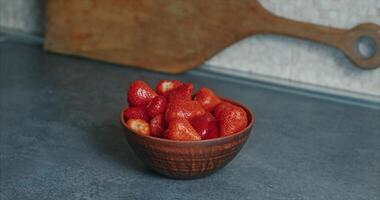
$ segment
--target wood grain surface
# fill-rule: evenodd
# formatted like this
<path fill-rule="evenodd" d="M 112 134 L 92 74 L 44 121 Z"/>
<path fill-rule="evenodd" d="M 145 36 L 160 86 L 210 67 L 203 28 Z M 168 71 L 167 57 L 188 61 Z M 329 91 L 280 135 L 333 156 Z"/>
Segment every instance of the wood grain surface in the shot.
<path fill-rule="evenodd" d="M 243 38 L 255 34 L 278 34 L 307 39 L 330 45 L 342 50 L 356 65 L 365 69 L 376 68 L 380 66 L 380 39 L 379 26 L 375 24 L 362 24 L 350 30 L 340 29 L 294 21 L 273 15 L 262 7 L 257 0 L 228 0 L 221 2 L 217 0 L 202 1 L 198 0 L 191 1 L 177 0 L 144 0 L 138 1 L 106 0 L 46 0 L 46 31 L 45 50 L 87 57 L 116 63 L 125 64 L 152 70 L 171 73 L 180 73 L 196 67 L 226 47 Z M 372 38 L 375 47 L 375 54 L 368 58 L 361 56 L 356 48 L 358 39 L 364 37 Z"/>

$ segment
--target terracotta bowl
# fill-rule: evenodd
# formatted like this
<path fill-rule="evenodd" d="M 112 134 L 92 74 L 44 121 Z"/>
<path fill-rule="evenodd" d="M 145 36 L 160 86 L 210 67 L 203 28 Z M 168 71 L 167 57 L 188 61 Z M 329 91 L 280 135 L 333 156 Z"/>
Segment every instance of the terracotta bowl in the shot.
<path fill-rule="evenodd" d="M 235 134 L 229 136 L 206 140 L 196 141 L 177 141 L 135 134 L 126 127 L 126 123 L 123 116 L 123 111 L 121 114 L 121 122 L 125 132 L 126 138 L 129 144 L 138 157 L 150 168 L 159 173 L 168 177 L 182 179 L 189 179 L 203 177 L 211 174 L 222 168 L 232 160 L 239 152 L 248 138 L 254 123 L 254 115 L 247 107 L 230 100 L 224 99 L 224 100 L 244 108 L 247 113 L 248 119 L 248 126 L 243 130 Z"/>

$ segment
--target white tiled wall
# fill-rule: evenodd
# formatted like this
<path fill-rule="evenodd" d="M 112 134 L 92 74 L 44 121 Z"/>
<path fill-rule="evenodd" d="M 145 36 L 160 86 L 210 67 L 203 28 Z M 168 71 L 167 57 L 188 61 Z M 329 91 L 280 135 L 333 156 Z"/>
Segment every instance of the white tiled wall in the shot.
<path fill-rule="evenodd" d="M 243 74 L 247 77 L 271 77 L 286 80 L 282 82 L 303 83 L 344 90 L 374 97 L 380 101 L 380 69 L 367 71 L 358 69 L 347 60 L 341 52 L 332 48 L 311 42 L 279 36 L 260 35 L 247 38 L 231 46 L 207 62 L 208 66 L 214 70 Z M 362 22 L 372 22 L 380 25 L 380 0 L 259 0 L 267 9 L 278 15 L 302 21 L 344 28 L 350 28 Z M 0 0 L 0 28 L 15 29 L 31 33 L 43 34 L 43 0 Z"/>

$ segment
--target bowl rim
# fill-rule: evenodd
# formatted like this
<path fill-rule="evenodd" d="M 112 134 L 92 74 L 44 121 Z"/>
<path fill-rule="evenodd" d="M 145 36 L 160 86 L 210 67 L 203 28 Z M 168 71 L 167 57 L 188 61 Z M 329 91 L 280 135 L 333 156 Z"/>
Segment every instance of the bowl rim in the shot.
<path fill-rule="evenodd" d="M 236 101 L 219 96 L 220 99 L 241 107 L 245 110 L 247 114 L 250 119 L 250 121 L 246 127 L 242 130 L 236 133 L 226 136 L 211 139 L 190 141 L 172 140 L 164 138 L 155 137 L 151 136 L 141 135 L 129 130 L 123 115 L 124 111 L 130 106 L 125 106 L 122 110 L 121 114 L 120 115 L 120 121 L 124 128 L 128 130 L 131 133 L 136 136 L 144 139 L 153 140 L 159 142 L 163 142 L 175 144 L 181 143 L 179 144 L 199 144 L 213 142 L 220 142 L 232 138 L 240 136 L 248 130 L 252 128 L 255 123 L 256 119 L 255 118 L 254 112 L 252 111 L 246 106 Z"/>

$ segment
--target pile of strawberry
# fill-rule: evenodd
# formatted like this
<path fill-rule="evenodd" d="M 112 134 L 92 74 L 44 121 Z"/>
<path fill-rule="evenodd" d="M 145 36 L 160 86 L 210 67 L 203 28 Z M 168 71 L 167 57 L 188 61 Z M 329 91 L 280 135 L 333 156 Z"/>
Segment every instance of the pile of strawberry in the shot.
<path fill-rule="evenodd" d="M 133 82 L 130 86 L 127 97 L 129 106 L 123 113 L 128 129 L 140 135 L 147 135 L 175 140 L 195 140 L 210 139 L 230 135 L 238 132 L 242 130 L 246 127 L 248 122 L 245 110 L 240 107 L 219 99 L 210 88 L 202 88 L 193 96 L 193 84 L 189 83 L 185 83 L 175 80 L 163 80 L 158 83 L 155 91 L 144 81 L 138 80 Z"/>

